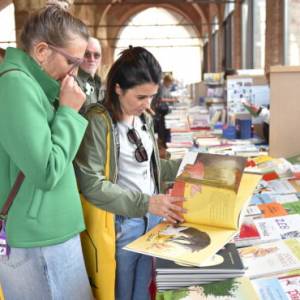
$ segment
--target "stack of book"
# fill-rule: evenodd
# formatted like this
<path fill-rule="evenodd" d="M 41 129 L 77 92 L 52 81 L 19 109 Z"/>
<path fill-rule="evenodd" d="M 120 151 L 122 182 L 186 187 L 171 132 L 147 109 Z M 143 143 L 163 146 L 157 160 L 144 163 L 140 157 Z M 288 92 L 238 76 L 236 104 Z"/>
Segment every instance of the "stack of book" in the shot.
<path fill-rule="evenodd" d="M 244 277 L 239 277 L 232 279 L 227 279 L 223 281 L 204 284 L 199 285 L 195 286 L 193 285 L 187 288 L 183 288 L 178 290 L 173 290 L 159 291 L 156 296 L 156 300 L 193 300 L 191 299 L 200 300 L 258 300 L 260 299 L 251 282 L 248 278 Z M 272 298 L 272 300 L 279 299 L 277 298 Z M 261 299 L 266 300 L 266 297 Z M 285 298 L 279 298 L 282 299 L 287 299 Z M 271 298 L 267 299 L 271 300 Z"/>
<path fill-rule="evenodd" d="M 156 262 L 156 270 L 157 274 L 156 278 L 156 282 L 158 290 L 179 289 L 177 288 L 183 287 L 215 281 L 220 281 L 229 278 L 239 277 L 244 274 L 245 270 L 238 252 L 234 244 L 232 243 L 227 243 L 224 248 L 217 252 L 214 256 L 203 263 L 200 267 L 196 267 L 185 265 L 168 260 L 158 258 Z"/>
<path fill-rule="evenodd" d="M 188 152 L 182 161 L 171 195 L 186 197 L 183 205 L 187 210 L 184 223 L 175 225 L 163 222 L 159 224 L 143 236 L 126 246 L 125 250 L 156 256 L 156 282 L 159 293 L 157 299 L 178 299 L 184 299 L 176 295 L 188 295 L 197 291 L 202 295 L 200 299 L 217 299 L 216 292 L 221 287 L 231 288 L 235 284 L 239 287 L 232 290 L 226 299 L 277 299 L 273 294 L 276 289 L 269 286 L 276 286 L 284 296 L 278 299 L 299 299 L 299 273 L 296 277 L 287 272 L 296 272 L 300 270 L 300 185 L 298 173 L 299 164 L 297 159 L 296 167 L 285 160 L 279 159 L 272 163 L 269 157 L 256 158 L 256 166 L 260 165 L 261 171 L 246 173 L 245 168 L 248 160 L 244 157 L 221 155 L 208 153 Z M 255 173 L 267 174 L 276 173 L 276 176 L 263 177 Z M 291 282 L 292 288 L 287 287 L 287 280 Z M 265 279 L 272 276 L 272 280 Z M 197 285 L 195 289 L 190 288 Z"/>

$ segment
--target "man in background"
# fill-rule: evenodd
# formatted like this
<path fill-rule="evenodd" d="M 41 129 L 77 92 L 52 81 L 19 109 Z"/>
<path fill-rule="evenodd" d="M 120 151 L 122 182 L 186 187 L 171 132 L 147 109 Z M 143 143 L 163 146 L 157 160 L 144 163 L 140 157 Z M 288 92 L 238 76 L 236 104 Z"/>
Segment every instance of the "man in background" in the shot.
<path fill-rule="evenodd" d="M 103 99 L 103 93 L 101 93 L 101 79 L 96 73 L 100 70 L 101 66 L 101 46 L 99 40 L 91 36 L 89 39 L 87 48 L 84 55 L 84 62 L 80 65 L 78 73 L 78 83 L 81 88 L 86 94 L 86 102 L 82 107 L 80 111 L 81 114 L 84 114 L 88 106 L 93 103 L 101 102 Z"/>

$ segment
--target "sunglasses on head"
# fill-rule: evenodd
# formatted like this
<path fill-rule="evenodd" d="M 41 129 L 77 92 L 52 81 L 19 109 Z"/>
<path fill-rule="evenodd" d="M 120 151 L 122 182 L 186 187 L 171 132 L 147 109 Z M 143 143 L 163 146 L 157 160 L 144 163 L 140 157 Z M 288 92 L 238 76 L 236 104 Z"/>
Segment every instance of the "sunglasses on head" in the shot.
<path fill-rule="evenodd" d="M 129 129 L 127 133 L 127 137 L 130 143 L 134 144 L 137 147 L 135 151 L 135 157 L 138 162 L 144 162 L 148 160 L 148 155 L 137 132 L 134 128 L 130 129 Z"/>
<path fill-rule="evenodd" d="M 85 58 L 90 59 L 93 57 L 95 59 L 99 59 L 101 56 L 102 55 L 98 52 L 94 52 L 86 51 L 84 55 Z"/>

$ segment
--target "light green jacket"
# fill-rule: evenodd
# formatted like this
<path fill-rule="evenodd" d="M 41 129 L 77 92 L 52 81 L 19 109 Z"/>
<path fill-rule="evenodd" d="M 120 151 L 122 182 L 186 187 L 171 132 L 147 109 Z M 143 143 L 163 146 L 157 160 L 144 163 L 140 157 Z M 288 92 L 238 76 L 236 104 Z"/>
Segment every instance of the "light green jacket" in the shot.
<path fill-rule="evenodd" d="M 9 245 L 15 247 L 32 247 L 56 244 L 67 240 L 81 231 L 85 228 L 82 214 L 82 210 L 75 179 L 72 163 L 87 126 L 87 121 L 74 110 L 65 106 L 60 107 L 56 110 L 54 106 L 60 90 L 59 83 L 48 76 L 33 59 L 20 49 L 8 48 L 4 62 L 0 66 L 0 73 L 8 69 L 16 69 L 21 71 L 11 71 L 0 77 L 0 207 L 1 209 L 20 170 L 25 174 L 25 179 L 17 195 L 9 212 L 7 222 L 7 233 Z"/>
<path fill-rule="evenodd" d="M 148 206 L 149 196 L 137 191 L 131 191 L 125 190 L 116 184 L 118 173 L 118 135 L 116 129 L 116 125 L 114 125 L 107 111 L 100 103 L 91 107 L 86 116 L 89 123 L 85 136 L 79 150 L 75 163 L 76 173 L 80 190 L 87 199 L 96 206 L 100 208 L 116 214 L 131 217 L 140 217 L 145 215 L 148 210 Z M 149 115 L 144 115 L 145 121 L 154 145 L 154 152 L 152 156 L 152 169 L 156 184 L 157 190 L 161 192 L 161 182 L 174 180 L 179 167 L 180 161 L 160 159 L 157 145 L 154 135 L 152 120 Z M 106 152 L 107 148 L 106 141 L 106 135 L 109 129 L 112 137 L 110 147 L 111 151 L 110 158 L 110 178 L 105 178 L 104 173 L 106 161 Z M 108 125 L 105 120 L 109 120 Z"/>

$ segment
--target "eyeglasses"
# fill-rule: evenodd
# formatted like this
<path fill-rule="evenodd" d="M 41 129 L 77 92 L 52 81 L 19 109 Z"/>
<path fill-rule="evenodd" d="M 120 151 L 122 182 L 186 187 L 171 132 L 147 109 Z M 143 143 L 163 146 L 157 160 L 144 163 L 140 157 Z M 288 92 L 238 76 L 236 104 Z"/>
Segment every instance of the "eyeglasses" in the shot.
<path fill-rule="evenodd" d="M 94 52 L 86 51 L 84 55 L 85 58 L 90 59 L 93 57 L 95 60 L 99 59 L 101 57 L 101 53 L 97 52 Z"/>
<path fill-rule="evenodd" d="M 134 128 L 128 130 L 127 135 L 129 142 L 136 145 L 135 156 L 136 160 L 139 162 L 144 162 L 148 160 L 148 156 L 146 150 L 143 145 L 141 139 L 138 134 L 136 130 Z"/>
<path fill-rule="evenodd" d="M 73 69 L 77 67 L 83 62 L 83 58 L 80 58 L 74 57 L 68 54 L 67 52 L 62 49 L 57 47 L 50 44 L 48 44 L 48 47 L 58 53 L 65 57 L 66 60 L 69 65 L 72 65 L 72 69 Z"/>

